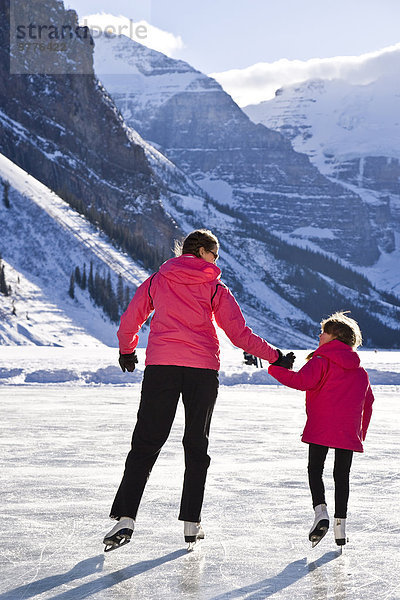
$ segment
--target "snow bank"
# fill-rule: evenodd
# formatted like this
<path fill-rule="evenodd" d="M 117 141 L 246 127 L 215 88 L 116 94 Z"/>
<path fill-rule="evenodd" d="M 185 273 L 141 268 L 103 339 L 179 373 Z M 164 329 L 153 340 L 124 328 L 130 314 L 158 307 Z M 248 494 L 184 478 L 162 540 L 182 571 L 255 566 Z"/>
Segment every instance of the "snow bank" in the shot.
<path fill-rule="evenodd" d="M 62 385 L 86 386 L 105 385 L 130 386 L 141 382 L 143 376 L 145 357 L 145 348 L 138 348 L 139 364 L 133 373 L 122 372 L 118 364 L 118 349 L 108 347 L 78 348 L 10 346 L 0 346 L 0 385 Z M 281 385 L 267 373 L 268 363 L 263 363 L 263 368 L 244 365 L 242 351 L 229 345 L 225 340 L 222 345 L 222 353 L 220 375 L 220 384 L 225 386 L 264 385 Z M 400 351 L 361 351 L 362 364 L 367 369 L 372 385 L 400 385 Z M 309 350 L 296 351 L 295 369 L 298 370 L 304 363 L 305 357 Z"/>

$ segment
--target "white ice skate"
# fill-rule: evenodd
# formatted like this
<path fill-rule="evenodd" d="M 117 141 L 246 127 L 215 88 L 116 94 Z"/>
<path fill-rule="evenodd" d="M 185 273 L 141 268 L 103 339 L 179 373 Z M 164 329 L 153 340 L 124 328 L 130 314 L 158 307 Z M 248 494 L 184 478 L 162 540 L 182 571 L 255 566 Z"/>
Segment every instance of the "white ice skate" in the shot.
<path fill-rule="evenodd" d="M 346 525 L 346 519 L 344 518 L 335 518 L 334 521 L 334 535 L 336 543 L 339 546 L 344 546 L 348 540 L 346 537 L 346 531 L 345 533 Z"/>
<path fill-rule="evenodd" d="M 188 545 L 188 551 L 192 551 L 197 541 L 204 538 L 205 535 L 200 522 L 194 522 L 184 521 L 184 538 Z"/>
<path fill-rule="evenodd" d="M 108 532 L 104 538 L 103 542 L 105 545 L 104 551 L 107 552 L 111 551 L 123 546 L 130 542 L 132 534 L 134 529 L 134 525 L 135 521 L 129 517 L 121 517 L 115 526 Z"/>
<path fill-rule="evenodd" d="M 315 517 L 314 522 L 310 530 L 309 535 L 309 539 L 312 543 L 312 547 L 315 547 L 327 533 L 329 526 L 329 518 L 326 504 L 320 504 L 315 507 Z"/>

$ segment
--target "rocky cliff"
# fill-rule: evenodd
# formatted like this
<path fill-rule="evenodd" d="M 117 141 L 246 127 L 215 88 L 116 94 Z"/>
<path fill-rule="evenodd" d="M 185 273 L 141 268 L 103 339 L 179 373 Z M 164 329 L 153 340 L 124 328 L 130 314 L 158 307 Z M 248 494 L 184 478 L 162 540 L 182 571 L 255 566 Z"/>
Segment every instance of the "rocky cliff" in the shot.
<path fill-rule="evenodd" d="M 119 242 L 125 241 L 128 251 L 140 253 L 138 257 L 152 263 L 169 253 L 178 227 L 165 213 L 159 199 L 160 192 L 142 147 L 134 139 L 110 97 L 93 74 L 93 46 L 89 38 L 80 41 L 74 52 L 49 52 L 57 64 L 57 74 L 44 74 L 34 70 L 39 65 L 39 71 L 45 68 L 41 56 L 39 64 L 32 61 L 27 66 L 27 73 L 10 74 L 10 51 L 9 6 L 2 2 L 0 15 L 3 26 L 0 31 L 0 151 L 57 193 L 94 222 L 101 223 L 104 229 Z M 65 11 L 62 1 L 46 0 L 35 4 L 35 22 L 60 24 L 79 27 L 75 11 Z M 20 2 L 21 13 L 29 22 L 29 13 L 25 14 L 24 3 Z"/>
<path fill-rule="evenodd" d="M 365 64 L 363 69 L 372 71 L 367 84 L 353 83 L 342 80 L 311 80 L 278 90 L 274 99 L 244 108 L 255 123 L 262 123 L 285 135 L 298 151 L 305 152 L 322 173 L 335 180 L 347 185 L 362 198 L 374 236 L 382 253 L 392 253 L 396 248 L 396 232 L 400 232 L 400 156 L 398 111 L 400 50 L 393 50 L 379 57 L 379 69 L 372 66 L 377 59 L 369 59 L 371 65 Z"/>

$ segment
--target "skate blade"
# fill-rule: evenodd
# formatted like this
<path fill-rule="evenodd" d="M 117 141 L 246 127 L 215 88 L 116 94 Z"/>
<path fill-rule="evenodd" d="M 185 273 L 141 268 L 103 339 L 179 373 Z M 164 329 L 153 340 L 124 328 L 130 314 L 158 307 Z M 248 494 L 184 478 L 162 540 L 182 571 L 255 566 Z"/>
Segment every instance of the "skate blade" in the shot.
<path fill-rule="evenodd" d="M 128 544 L 131 540 L 132 531 L 128 530 L 128 532 L 119 532 L 108 538 L 104 538 L 103 542 L 105 546 L 104 552 L 109 552 L 116 549 Z"/>
<path fill-rule="evenodd" d="M 103 542 L 105 545 L 104 552 L 109 552 L 116 549 L 121 547 L 129 543 L 131 539 L 125 538 L 124 538 L 119 541 L 111 541 Z"/>
<path fill-rule="evenodd" d="M 329 528 L 329 520 L 325 519 L 321 519 L 309 533 L 309 539 L 310 541 L 317 540 L 319 537 L 319 540 L 323 538 L 325 535 Z"/>
<path fill-rule="evenodd" d="M 335 539 L 336 544 L 341 547 L 342 547 L 350 540 L 347 538 L 338 538 L 340 539 Z"/>
<path fill-rule="evenodd" d="M 328 530 L 328 528 L 321 528 L 317 530 L 315 530 L 311 535 L 310 533 L 309 538 L 312 543 L 312 548 L 314 548 L 323 538 L 326 534 Z"/>
<path fill-rule="evenodd" d="M 185 536 L 185 540 L 188 544 L 187 550 L 188 552 L 192 552 L 198 544 L 198 542 L 204 539 L 204 533 L 203 535 L 195 536 Z"/>
<path fill-rule="evenodd" d="M 195 548 L 198 544 L 197 539 L 196 541 L 190 542 L 188 543 L 187 552 L 193 552 Z"/>

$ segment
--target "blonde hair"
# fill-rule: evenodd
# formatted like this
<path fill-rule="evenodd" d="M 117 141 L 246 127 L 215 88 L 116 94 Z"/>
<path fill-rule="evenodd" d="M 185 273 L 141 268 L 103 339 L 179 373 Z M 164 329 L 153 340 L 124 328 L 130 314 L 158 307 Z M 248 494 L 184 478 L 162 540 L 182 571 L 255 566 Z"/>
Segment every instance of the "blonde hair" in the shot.
<path fill-rule="evenodd" d="M 347 311 L 343 312 L 337 312 L 320 322 L 323 332 L 333 335 L 337 339 L 350 346 L 356 348 L 362 344 L 362 335 L 358 323 L 353 319 L 346 315 L 351 311 Z"/>
<path fill-rule="evenodd" d="M 334 338 L 354 348 L 356 348 L 362 344 L 362 335 L 358 323 L 353 319 L 346 315 L 351 311 L 341 311 L 333 314 L 329 317 L 321 321 L 321 327 L 323 332 L 334 336 Z M 305 359 L 308 360 L 312 358 L 315 352 L 314 350 Z"/>
<path fill-rule="evenodd" d="M 200 229 L 194 231 L 187 235 L 185 239 L 182 241 L 175 240 L 174 251 L 175 255 L 179 256 L 183 254 L 193 254 L 199 258 L 200 256 L 199 252 L 201 247 L 208 251 L 212 250 L 215 246 L 219 246 L 218 238 L 209 230 L 205 229 Z"/>

